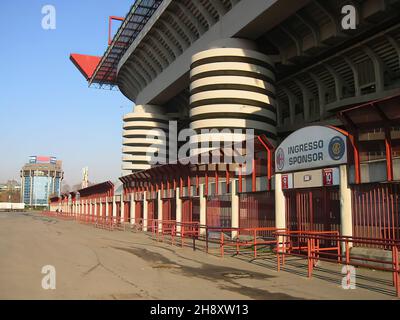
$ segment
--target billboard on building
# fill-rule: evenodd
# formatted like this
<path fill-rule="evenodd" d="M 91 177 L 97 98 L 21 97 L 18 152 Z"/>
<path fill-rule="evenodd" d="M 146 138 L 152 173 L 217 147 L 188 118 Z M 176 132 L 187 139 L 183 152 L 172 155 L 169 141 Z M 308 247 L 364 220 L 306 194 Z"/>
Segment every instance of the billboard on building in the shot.
<path fill-rule="evenodd" d="M 44 156 L 30 156 L 29 159 L 29 163 L 48 163 L 55 164 L 57 163 L 57 159 L 56 157 Z"/>

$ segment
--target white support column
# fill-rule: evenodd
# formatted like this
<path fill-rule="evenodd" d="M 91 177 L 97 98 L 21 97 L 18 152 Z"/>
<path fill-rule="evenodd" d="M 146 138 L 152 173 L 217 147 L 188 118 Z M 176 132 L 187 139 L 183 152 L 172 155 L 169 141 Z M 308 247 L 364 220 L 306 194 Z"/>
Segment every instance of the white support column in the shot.
<path fill-rule="evenodd" d="M 125 218 L 124 210 L 125 212 L 124 203 L 124 195 L 121 195 L 120 204 L 120 209 L 121 207 L 120 214 L 120 218 L 121 216 L 120 220 L 121 222 L 125 222 L 124 219 L 125 221 L 124 216 Z"/>
<path fill-rule="evenodd" d="M 341 225 L 340 232 L 342 236 L 353 236 L 352 211 L 352 198 L 351 189 L 348 183 L 348 178 L 347 165 L 341 165 L 339 169 L 340 171 L 340 203 L 341 221 Z M 352 245 L 350 242 L 350 248 Z M 346 248 L 342 248 L 343 251 Z"/>
<path fill-rule="evenodd" d="M 106 203 L 105 201 L 106 211 L 106 217 L 108 218 L 110 214 L 109 211 L 109 197 L 106 197 Z"/>
<path fill-rule="evenodd" d="M 116 196 L 114 195 L 112 199 L 112 216 L 115 218 L 117 215 L 116 200 Z"/>
<path fill-rule="evenodd" d="M 277 173 L 276 175 L 275 173 L 275 226 L 276 228 L 285 229 L 286 227 L 286 212 L 285 197 L 282 188 L 282 175 Z"/>
<path fill-rule="evenodd" d="M 162 230 L 163 211 L 163 202 L 161 196 L 161 190 L 158 190 L 157 195 L 157 199 L 158 203 L 157 207 L 158 211 L 158 221 L 159 219 L 158 231 L 161 232 Z"/>
<path fill-rule="evenodd" d="M 177 223 L 181 223 L 182 221 L 182 201 L 180 197 L 180 187 L 176 188 L 176 221 Z M 177 232 L 179 232 L 181 231 L 181 227 L 179 224 L 177 227 Z"/>
<path fill-rule="evenodd" d="M 100 196 L 100 201 L 99 206 L 100 213 L 99 215 L 101 220 L 103 217 L 103 208 L 102 199 Z"/>
<path fill-rule="evenodd" d="M 136 208 L 134 198 L 134 193 L 131 193 L 130 202 L 130 211 L 131 221 L 130 219 L 131 224 L 135 224 L 136 223 L 135 218 L 135 210 Z"/>
<path fill-rule="evenodd" d="M 233 180 L 231 184 L 231 209 L 232 217 L 231 224 L 232 228 L 239 228 L 239 196 L 237 190 L 236 184 L 236 180 Z M 238 232 L 233 230 L 232 235 L 233 239 L 234 238 L 238 236 Z"/>
<path fill-rule="evenodd" d="M 143 231 L 147 231 L 148 221 L 147 222 L 148 216 L 148 208 L 147 195 L 147 191 L 144 191 L 143 202 Z"/>
<path fill-rule="evenodd" d="M 97 199 L 95 199 L 94 202 L 94 210 L 93 215 L 97 220 Z"/>
<path fill-rule="evenodd" d="M 199 187 L 200 203 L 200 225 L 206 226 L 206 203 L 205 188 L 205 184 L 201 184 Z M 206 231 L 206 229 L 202 228 L 200 230 L 200 234 L 203 235 L 205 235 Z"/>

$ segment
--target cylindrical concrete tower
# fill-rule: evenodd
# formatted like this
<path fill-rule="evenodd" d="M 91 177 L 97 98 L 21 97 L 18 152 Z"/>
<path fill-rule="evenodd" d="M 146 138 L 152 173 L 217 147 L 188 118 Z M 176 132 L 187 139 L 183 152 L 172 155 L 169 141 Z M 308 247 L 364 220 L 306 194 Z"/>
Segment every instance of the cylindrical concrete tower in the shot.
<path fill-rule="evenodd" d="M 148 169 L 154 164 L 154 156 L 161 157 L 166 157 L 167 151 L 166 147 L 168 132 L 168 116 L 164 114 L 162 107 L 151 105 L 136 105 L 133 112 L 125 115 L 123 119 L 124 123 L 123 128 L 123 162 L 122 167 L 124 175 L 143 170 Z"/>
<path fill-rule="evenodd" d="M 209 141 L 217 139 L 218 134 L 201 134 L 201 130 L 215 128 L 219 130 L 225 129 L 254 129 L 255 135 L 265 134 L 273 144 L 276 140 L 276 127 L 275 88 L 274 84 L 275 80 L 274 69 L 271 59 L 266 55 L 257 51 L 253 42 L 239 39 L 227 39 L 214 44 L 212 48 L 195 54 L 192 58 L 190 77 L 190 127 L 196 131 L 197 135 L 190 140 L 194 143 L 202 141 Z M 244 140 L 244 130 L 242 134 L 228 135 L 232 142 Z M 222 132 L 219 136 L 222 141 L 227 141 L 227 135 Z M 207 151 L 204 148 L 195 153 Z"/>

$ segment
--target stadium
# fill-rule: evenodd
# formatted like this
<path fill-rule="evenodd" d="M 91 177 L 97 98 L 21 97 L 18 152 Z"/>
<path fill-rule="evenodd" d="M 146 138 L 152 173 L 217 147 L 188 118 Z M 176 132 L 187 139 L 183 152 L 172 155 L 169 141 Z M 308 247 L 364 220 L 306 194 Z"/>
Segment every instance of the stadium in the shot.
<path fill-rule="evenodd" d="M 400 1 L 368 0 L 303 0 L 288 2 L 281 0 L 256 1 L 252 0 L 137 0 L 124 18 L 110 17 L 110 21 L 119 20 L 121 25 L 102 56 L 71 54 L 70 58 L 92 87 L 118 90 L 134 103 L 133 111 L 123 117 L 122 177 L 123 189 L 120 193 L 110 181 L 51 199 L 51 211 L 59 210 L 89 223 L 139 226 L 143 231 L 192 237 L 208 236 L 211 231 L 219 231 L 237 243 L 248 236 L 268 238 L 273 232 L 282 231 L 281 237 L 307 243 L 317 240 L 318 254 L 336 252 L 366 257 L 373 249 L 379 262 L 387 256 L 387 249 L 393 248 L 393 259 L 398 262 L 398 253 L 393 245 L 400 237 L 400 21 L 399 17 Z M 181 162 L 179 157 L 165 164 L 152 164 L 149 153 L 170 155 L 172 148 L 165 139 L 187 128 L 193 131 L 190 142 L 196 144 L 193 155 L 212 154 L 220 159 L 238 149 L 252 157 L 250 163 L 219 162 L 215 163 Z M 344 30 L 342 8 L 349 5 L 355 10 L 355 28 Z M 207 142 L 224 139 L 231 142 L 231 148 L 215 148 Z M 244 132 L 249 129 L 253 132 L 250 148 Z M 302 252 L 308 244 L 292 247 Z M 170 130 L 170 122 L 176 123 L 176 130 Z M 227 139 L 223 129 L 232 130 Z"/>

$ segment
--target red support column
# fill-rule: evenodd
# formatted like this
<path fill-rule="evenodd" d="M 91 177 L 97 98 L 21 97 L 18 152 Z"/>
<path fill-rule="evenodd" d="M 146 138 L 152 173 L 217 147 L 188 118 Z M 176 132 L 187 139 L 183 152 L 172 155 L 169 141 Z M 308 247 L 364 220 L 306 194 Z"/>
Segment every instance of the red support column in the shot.
<path fill-rule="evenodd" d="M 255 192 L 256 190 L 256 161 L 254 158 L 252 161 L 252 192 Z"/>
<path fill-rule="evenodd" d="M 216 190 L 216 194 L 220 193 L 219 192 L 219 185 L 218 187 L 219 180 L 218 173 L 219 173 L 218 171 L 219 167 L 217 163 L 215 166 L 215 178 Z"/>
<path fill-rule="evenodd" d="M 239 184 L 239 191 L 241 194 L 242 190 L 242 164 L 239 164 L 239 178 L 238 176 Z"/>
<path fill-rule="evenodd" d="M 267 149 L 267 183 L 267 190 L 269 191 L 271 190 L 271 186 L 272 170 L 272 151 L 269 149 Z"/>
<path fill-rule="evenodd" d="M 229 193 L 229 189 L 230 175 L 229 168 L 229 164 L 226 164 L 226 192 Z"/>
<path fill-rule="evenodd" d="M 191 192 L 190 188 L 191 186 L 190 173 L 188 173 L 187 182 L 188 194 L 189 198 L 191 196 Z"/>
<path fill-rule="evenodd" d="M 386 126 L 385 131 L 385 144 L 386 158 L 387 176 L 387 180 L 389 181 L 393 181 L 393 168 L 392 149 L 392 144 L 390 128 Z"/>
<path fill-rule="evenodd" d="M 358 133 L 357 131 L 353 134 L 354 133 L 350 134 L 349 132 L 349 138 L 353 148 L 354 159 L 355 173 L 355 183 L 360 185 L 361 181 L 360 162 L 359 150 L 358 141 Z"/>

